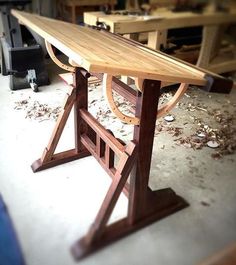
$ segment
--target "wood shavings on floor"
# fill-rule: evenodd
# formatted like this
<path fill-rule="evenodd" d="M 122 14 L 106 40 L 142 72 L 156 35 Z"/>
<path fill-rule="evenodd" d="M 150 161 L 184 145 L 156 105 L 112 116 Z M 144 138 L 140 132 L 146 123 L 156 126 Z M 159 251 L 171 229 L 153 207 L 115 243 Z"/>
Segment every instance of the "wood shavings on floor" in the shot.
<path fill-rule="evenodd" d="M 174 137 L 174 141 L 176 145 L 179 145 L 196 150 L 200 150 L 205 147 L 215 148 L 212 151 L 211 157 L 215 159 L 219 159 L 228 154 L 233 154 L 236 150 L 236 105 L 234 102 L 230 102 L 224 94 L 220 95 L 224 100 L 220 101 L 219 99 L 216 100 L 220 108 L 216 108 L 206 105 L 198 96 L 199 93 L 204 93 L 214 101 L 215 94 L 208 94 L 197 89 L 192 88 L 186 93 L 184 97 L 177 105 L 174 111 L 179 110 L 185 112 L 183 115 L 181 111 L 181 115 L 176 114 L 176 121 L 168 122 L 162 119 L 158 120 L 156 128 L 155 135 L 158 135 L 162 133 L 167 133 Z M 184 123 L 180 123 L 181 118 L 184 114 L 185 119 Z M 228 110 L 229 105 L 232 108 L 230 113 Z M 188 133 L 186 129 L 190 130 Z"/>
<path fill-rule="evenodd" d="M 54 120 L 56 121 L 62 109 L 61 107 L 54 107 L 56 108 L 51 107 L 47 104 L 43 104 L 36 100 L 32 102 L 30 97 L 26 98 L 28 99 L 25 99 L 15 102 L 15 109 L 18 110 L 24 110 L 26 114 L 25 113 L 25 118 L 33 119 L 41 121 L 48 120 Z"/>
<path fill-rule="evenodd" d="M 233 154 L 236 150 L 236 103 L 227 101 L 227 95 L 222 94 L 222 98 L 226 96 L 223 103 L 219 99 L 215 100 L 223 107 L 217 108 L 206 105 L 202 98 L 198 98 L 199 89 L 191 88 L 184 96 L 173 111 L 175 119 L 169 122 L 162 118 L 158 119 L 156 125 L 155 136 L 166 133 L 173 137 L 173 144 L 179 146 L 195 150 L 199 150 L 212 147 L 212 152 L 211 157 L 214 159 L 219 159 L 228 154 Z M 124 123 L 115 117 L 109 108 L 102 94 L 96 94 L 101 87 L 99 83 L 90 84 L 89 91 L 89 110 L 96 119 L 103 124 L 104 127 L 114 132 L 116 137 L 121 139 L 127 142 L 132 139 L 133 126 Z M 26 118 L 33 119 L 40 121 L 49 120 L 56 120 L 61 112 L 62 108 L 49 106 L 49 104 L 42 103 L 29 97 L 15 102 L 15 110 L 24 110 L 26 113 Z M 134 116 L 134 106 L 121 96 L 114 92 L 114 98 L 121 112 L 127 115 Z M 169 101 L 173 95 L 173 92 L 162 93 L 159 103 L 161 105 Z M 208 94 L 205 92 L 201 92 L 213 100 L 215 94 Z M 228 109 L 229 105 L 234 109 L 229 112 Z M 184 115 L 187 120 L 182 121 Z M 181 116 L 177 114 L 181 112 Z"/>

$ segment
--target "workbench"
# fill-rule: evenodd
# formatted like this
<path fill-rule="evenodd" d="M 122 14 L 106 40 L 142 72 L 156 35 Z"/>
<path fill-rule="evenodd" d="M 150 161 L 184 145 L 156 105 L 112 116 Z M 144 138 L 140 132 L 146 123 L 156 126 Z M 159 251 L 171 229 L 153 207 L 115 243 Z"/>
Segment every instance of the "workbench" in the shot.
<path fill-rule="evenodd" d="M 66 97 L 64 105 L 48 144 L 41 157 L 31 165 L 34 172 L 46 169 L 64 163 L 91 155 L 95 158 L 112 179 L 111 183 L 96 217 L 88 232 L 84 237 L 73 244 L 71 250 L 76 259 L 80 259 L 106 245 L 155 221 L 186 207 L 188 203 L 170 188 L 153 191 L 148 186 L 154 136 L 156 119 L 167 112 L 179 100 L 186 90 L 189 84 L 194 84 L 200 86 L 217 86 L 220 82 L 220 89 L 227 86 L 230 91 L 232 85 L 232 81 L 205 72 L 181 61 L 176 60 L 171 57 L 114 34 L 101 30 L 97 30 L 22 12 L 13 10 L 12 14 L 22 23 L 45 39 L 48 52 L 54 62 L 73 76 L 73 83 L 70 87 L 70 91 Z M 106 130 L 88 111 L 88 79 L 91 74 L 95 75 L 103 79 L 103 87 L 107 102 L 111 110 L 119 119 L 133 127 L 133 139 L 127 143 L 115 137 L 115 132 Z M 74 128 L 75 145 L 73 149 L 58 153 L 54 153 L 61 136 L 72 107 L 74 107 Z M 179 89 L 171 102 L 158 108 L 161 81 L 181 83 Z M 109 219 L 122 191 L 126 194 L 128 201 L 127 217 L 116 222 L 108 225 Z M 133 116 L 124 115 L 117 107 L 112 94 L 114 90 L 126 99 L 133 103 L 135 107 L 135 112 Z M 116 78 L 117 75 L 124 75 L 136 77 L 137 90 L 132 89 Z M 52 45 L 68 56 L 70 64 L 61 63 L 53 52 Z M 83 175 L 89 174 L 89 168 Z"/>
<path fill-rule="evenodd" d="M 57 17 L 62 19 L 66 21 L 69 21 L 76 24 L 77 22 L 77 18 L 78 14 L 82 16 L 84 11 L 88 11 L 88 8 L 92 8 L 107 5 L 109 5 L 111 9 L 113 9 L 117 2 L 117 0 L 58 0 L 56 1 L 57 13 Z M 89 11 L 94 10 L 93 8 Z M 87 10 L 85 9 L 83 8 L 87 8 Z"/>
<path fill-rule="evenodd" d="M 222 27 L 228 24 L 236 22 L 236 7 L 232 7 L 228 12 L 211 12 L 206 10 L 202 13 L 184 12 L 173 12 L 166 8 L 162 8 L 158 9 L 147 16 L 140 16 L 116 14 L 115 13 L 119 12 L 115 10 L 113 14 L 107 15 L 102 12 L 84 12 L 84 22 L 89 25 L 95 25 L 102 24 L 112 32 L 128 36 L 130 38 L 137 40 L 140 33 L 147 32 L 148 34 L 148 41 L 147 45 L 152 48 L 159 50 L 161 46 L 166 47 L 167 41 L 167 31 L 170 29 L 203 26 L 201 47 L 197 63 L 198 66 L 217 73 L 236 71 L 236 49 L 234 45 L 230 49 L 224 50 L 220 50 L 220 45 L 222 34 Z M 120 11 L 121 14 L 124 11 Z"/>

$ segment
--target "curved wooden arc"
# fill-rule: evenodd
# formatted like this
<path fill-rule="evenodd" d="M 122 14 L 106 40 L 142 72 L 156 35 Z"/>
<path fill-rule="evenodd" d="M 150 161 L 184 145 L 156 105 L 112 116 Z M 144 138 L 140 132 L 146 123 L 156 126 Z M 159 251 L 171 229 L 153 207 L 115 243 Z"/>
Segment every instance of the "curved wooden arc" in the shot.
<path fill-rule="evenodd" d="M 144 92 L 142 91 L 144 79 L 140 78 L 136 78 L 134 79 L 135 85 L 140 92 Z"/>
<path fill-rule="evenodd" d="M 158 109 L 157 119 L 168 113 L 171 109 L 173 109 L 182 97 L 188 88 L 189 86 L 189 84 L 185 83 L 181 83 L 174 96 L 172 97 L 170 101 L 169 101 Z M 138 89 L 138 90 L 142 92 L 142 89 L 144 80 L 139 78 L 135 78 L 135 84 Z M 162 85 L 162 87 L 169 83 L 164 82 Z"/>
<path fill-rule="evenodd" d="M 75 67 L 70 66 L 63 63 L 56 57 L 54 52 L 52 48 L 52 46 L 49 42 L 45 40 L 45 43 L 47 51 L 51 58 L 54 62 L 55 63 L 61 68 L 67 71 L 71 72 L 75 72 Z"/>
<path fill-rule="evenodd" d="M 124 122 L 128 124 L 139 125 L 140 121 L 137 117 L 132 117 L 124 114 L 119 110 L 114 101 L 114 99 L 112 93 L 112 75 L 106 74 L 104 74 L 103 79 L 103 87 L 105 98 L 111 111 L 120 119 Z"/>
<path fill-rule="evenodd" d="M 157 118 L 157 119 L 161 117 L 166 114 L 172 109 L 173 109 L 182 97 L 188 88 L 189 86 L 189 84 L 183 83 L 181 83 L 178 89 L 173 97 L 165 104 L 158 109 Z"/>
<path fill-rule="evenodd" d="M 124 122 L 128 124 L 139 125 L 140 122 L 138 118 L 129 116 L 124 114 L 119 110 L 114 101 L 114 99 L 112 93 L 112 75 L 106 74 L 104 74 L 103 79 L 103 86 L 105 97 L 107 101 L 109 107 L 114 114 L 120 119 Z M 169 101 L 158 109 L 157 118 L 157 119 L 168 113 L 171 109 L 173 109 L 182 97 L 188 88 L 190 84 L 182 83 L 181 83 L 177 91 L 170 101 Z M 138 89 L 142 92 L 142 88 L 143 80 L 141 79 L 135 78 L 135 83 Z"/>

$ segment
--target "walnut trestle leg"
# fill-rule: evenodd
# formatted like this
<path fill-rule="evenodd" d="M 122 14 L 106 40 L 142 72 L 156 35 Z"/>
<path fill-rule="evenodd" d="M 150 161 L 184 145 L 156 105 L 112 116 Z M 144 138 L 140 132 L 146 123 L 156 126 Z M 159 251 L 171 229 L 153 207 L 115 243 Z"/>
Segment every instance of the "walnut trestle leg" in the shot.
<path fill-rule="evenodd" d="M 35 161 L 31 166 L 33 171 L 35 172 L 58 165 L 64 163 L 68 162 L 90 155 L 89 151 L 81 145 L 80 141 L 78 141 L 79 137 L 79 129 L 81 122 L 81 120 L 78 112 L 78 108 L 87 108 L 87 89 L 79 89 L 82 88 L 87 87 L 87 79 L 90 75 L 84 70 L 82 70 L 74 74 L 74 82 L 73 87 L 70 87 L 70 91 L 67 96 L 64 104 L 62 112 L 61 112 L 49 142 L 43 153 L 41 158 Z M 56 154 L 54 154 L 59 141 L 68 118 L 73 106 L 75 110 L 75 148 L 67 151 Z M 79 88 L 78 83 L 81 83 Z"/>
<path fill-rule="evenodd" d="M 140 124 L 134 126 L 133 140 L 126 145 L 117 139 L 99 123 L 93 117 L 87 110 L 88 94 L 88 85 L 87 81 L 89 74 L 84 69 L 76 68 L 74 75 L 74 83 L 71 92 L 68 96 L 61 114 L 58 120 L 50 141 L 41 158 L 35 162 L 32 166 L 34 172 L 70 161 L 84 157 L 91 154 L 95 157 L 108 174 L 112 177 L 112 182 L 109 188 L 94 222 L 86 235 L 74 244 L 71 249 L 73 255 L 76 259 L 80 259 L 108 244 L 136 230 L 189 205 L 170 188 L 154 191 L 151 190 L 148 186 L 156 119 L 158 103 L 160 91 L 160 81 L 150 80 L 144 80 L 142 92 L 138 92 L 136 99 L 136 111 L 135 116 L 140 119 Z M 73 105 L 75 112 L 75 149 L 57 154 L 54 153 L 66 122 Z M 123 190 L 129 199 L 128 206 L 127 217 L 110 225 L 107 224 L 122 190 Z M 126 181 L 130 175 L 130 185 Z"/>

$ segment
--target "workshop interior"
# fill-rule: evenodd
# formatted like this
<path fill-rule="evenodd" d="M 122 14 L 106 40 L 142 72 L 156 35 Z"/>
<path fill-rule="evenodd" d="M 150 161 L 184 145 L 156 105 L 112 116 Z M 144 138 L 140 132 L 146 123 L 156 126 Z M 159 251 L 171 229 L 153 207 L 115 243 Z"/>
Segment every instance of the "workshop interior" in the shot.
<path fill-rule="evenodd" d="M 236 0 L 67 0 L 0 0 L 0 123 L 0 265 L 71 265 L 75 264 L 108 265 L 134 264 L 161 265 L 236 265 L 236 259 L 236 60 Z"/>

